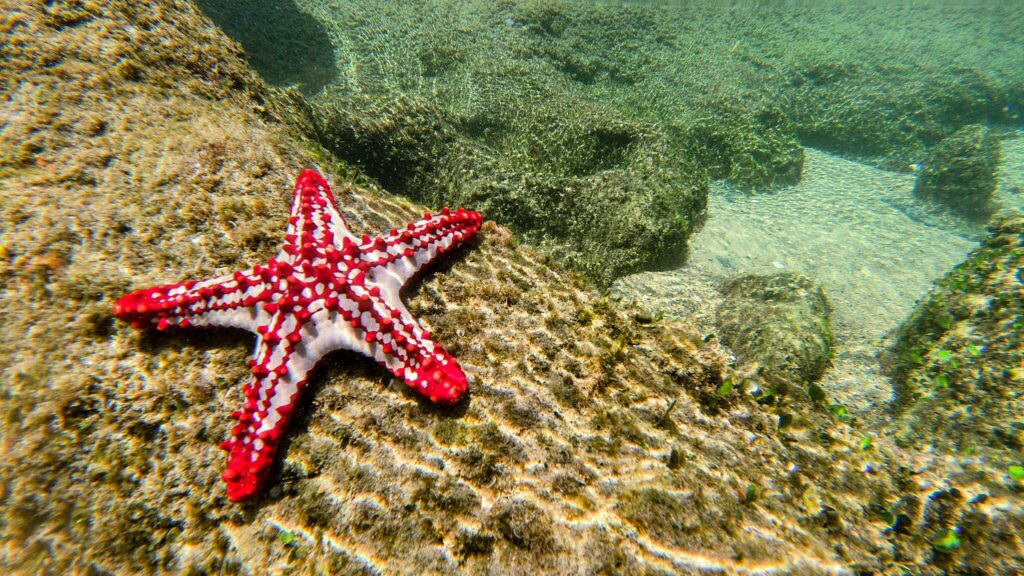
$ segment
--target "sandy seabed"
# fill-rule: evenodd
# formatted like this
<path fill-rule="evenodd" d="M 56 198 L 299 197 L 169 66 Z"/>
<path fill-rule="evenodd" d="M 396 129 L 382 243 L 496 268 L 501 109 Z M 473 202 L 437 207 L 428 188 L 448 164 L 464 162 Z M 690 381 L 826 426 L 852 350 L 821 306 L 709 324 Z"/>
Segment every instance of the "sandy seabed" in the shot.
<path fill-rule="evenodd" d="M 694 319 L 706 334 L 714 331 L 714 310 L 722 298 L 715 286 L 735 274 L 796 271 L 821 281 L 833 308 L 832 321 L 836 344 L 832 366 L 823 377 L 822 386 L 871 426 L 885 423 L 892 387 L 887 377 L 880 373 L 876 357 L 887 334 L 901 322 L 933 283 L 977 247 L 977 241 L 922 215 L 924 208 L 912 197 L 915 175 L 885 171 L 808 147 L 801 183 L 769 194 L 745 194 L 720 181 L 713 184 L 707 224 L 691 240 L 691 254 L 687 265 L 675 271 L 642 273 L 618 280 L 615 293 L 677 317 Z M 1024 137 L 1017 133 L 1004 140 L 996 199 L 1008 210 L 1020 210 L 1024 200 L 1020 190 L 1024 175 Z"/>

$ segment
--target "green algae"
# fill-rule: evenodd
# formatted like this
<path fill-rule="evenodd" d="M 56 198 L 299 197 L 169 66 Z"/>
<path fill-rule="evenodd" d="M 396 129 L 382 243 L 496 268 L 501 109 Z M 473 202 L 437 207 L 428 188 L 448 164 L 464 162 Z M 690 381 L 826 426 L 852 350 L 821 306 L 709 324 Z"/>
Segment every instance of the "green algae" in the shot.
<path fill-rule="evenodd" d="M 290 108 L 304 111 L 293 121 L 335 155 L 357 165 L 386 188 L 432 206 L 467 205 L 508 226 L 563 265 L 577 270 L 602 286 L 619 276 L 644 269 L 666 267 L 683 261 L 686 239 L 705 217 L 708 179 L 684 158 L 673 152 L 663 137 L 651 127 L 608 120 L 613 111 L 596 106 L 582 107 L 565 102 L 548 120 L 539 120 L 535 130 L 524 130 L 537 142 L 521 144 L 527 152 L 498 150 L 462 133 L 457 124 L 435 105 L 415 96 L 373 98 L 349 96 L 346 100 L 322 104 L 310 104 L 294 93 L 279 93 L 288 98 Z M 545 104 L 552 108 L 558 105 L 553 99 Z"/>
<path fill-rule="evenodd" d="M 1020 415 L 1005 403 L 1019 392 L 1021 376 L 1016 370 L 1023 362 L 1019 346 L 1019 330 L 1013 325 L 1021 316 L 1024 290 L 1016 272 L 1024 266 L 1022 219 L 1017 216 L 994 222 L 985 241 L 960 264 L 942 278 L 899 327 L 883 360 L 893 377 L 895 395 L 894 408 L 903 418 L 902 438 L 908 442 L 930 441 L 946 450 L 964 450 L 979 448 L 995 451 L 1002 462 L 1008 457 L 1004 450 L 1018 450 L 1024 443 L 1020 430 Z M 937 433 L 923 435 L 920 430 L 933 430 Z M 961 409 L 970 405 L 969 414 Z"/>
<path fill-rule="evenodd" d="M 771 184 L 773 171 L 787 175 L 793 140 L 901 169 L 923 157 L 923 152 L 968 122 L 1021 124 L 1022 75 L 1014 59 L 1020 34 L 1013 7 L 1003 5 L 952 15 L 928 4 L 911 11 L 893 5 L 866 12 L 850 6 L 833 9 L 810 6 L 796 14 L 783 7 L 753 5 L 735 10 L 709 4 L 652 7 L 563 2 L 462 3 L 454 10 L 437 1 L 413 5 L 380 0 L 358 3 L 340 0 L 311 0 L 297 3 L 325 24 L 340 61 L 349 64 L 336 84 L 342 90 L 372 95 L 415 93 L 438 102 L 469 134 L 501 149 L 503 141 L 520 150 L 525 142 L 540 142 L 543 150 L 559 140 L 521 139 L 518 128 L 540 124 L 535 119 L 550 116 L 547 101 L 568 94 L 571 102 L 610 102 L 629 118 L 666 127 L 674 146 L 697 152 L 704 146 L 715 160 L 702 167 L 726 176 L 753 151 L 777 150 L 750 160 L 751 171 L 769 178 L 738 176 L 740 182 Z M 687 139 L 697 128 L 726 136 L 717 143 L 707 144 Z M 740 141 L 774 144 L 735 146 Z"/>
<path fill-rule="evenodd" d="M 966 218 L 984 223 L 994 214 L 992 195 L 996 185 L 996 173 L 999 163 L 1001 146 L 994 134 L 983 126 L 975 124 L 965 126 L 941 141 L 929 151 L 915 184 L 914 193 L 918 198 L 937 203 Z"/>
<path fill-rule="evenodd" d="M 831 308 L 821 285 L 807 277 L 792 273 L 779 273 L 770 275 L 747 275 L 731 279 L 724 284 L 722 291 L 726 298 L 717 310 L 716 319 L 720 337 L 744 363 L 755 363 L 761 367 L 763 376 L 777 388 L 809 382 L 808 393 L 812 400 L 819 402 L 824 401 L 824 391 L 814 383 L 824 372 L 832 357 L 833 339 L 831 327 Z"/>
<path fill-rule="evenodd" d="M 799 181 L 803 162 L 801 144 L 817 146 L 903 170 L 968 120 L 1013 122 L 1024 84 L 1016 68 L 999 75 L 977 71 L 1000 62 L 960 53 L 958 44 L 938 45 L 932 30 L 895 9 L 890 16 L 872 13 L 875 34 L 890 34 L 893 21 L 906 23 L 893 41 L 916 47 L 927 38 L 927 50 L 904 50 L 902 66 L 889 64 L 890 51 L 851 35 L 850 24 L 832 13 L 807 10 L 798 21 L 784 11 L 729 12 L 698 5 L 684 11 L 573 3 L 465 3 L 455 12 L 432 3 L 411 6 L 378 0 L 368 6 L 339 0 L 297 2 L 328 34 L 338 61 L 348 65 L 314 103 L 289 102 L 302 112 L 285 112 L 313 138 L 345 160 L 357 164 L 388 189 L 433 206 L 466 203 L 511 228 L 565 266 L 578 270 L 602 287 L 621 274 L 672 267 L 686 257 L 686 238 L 703 222 L 707 173 L 747 190 L 768 190 Z M 252 47 L 255 61 L 291 62 L 281 47 Z M 950 73 L 940 64 L 951 57 L 976 64 Z M 790 38 L 794 27 L 803 30 L 794 45 L 778 46 L 779 35 Z M 236 21 L 214 9 L 230 34 Z M 1001 46 L 991 35 L 984 35 L 990 52 Z M 251 2 L 254 12 L 271 9 L 267 3 Z M 234 34 L 244 43 L 257 33 Z M 704 71 L 710 67 L 720 72 L 709 79 Z"/>

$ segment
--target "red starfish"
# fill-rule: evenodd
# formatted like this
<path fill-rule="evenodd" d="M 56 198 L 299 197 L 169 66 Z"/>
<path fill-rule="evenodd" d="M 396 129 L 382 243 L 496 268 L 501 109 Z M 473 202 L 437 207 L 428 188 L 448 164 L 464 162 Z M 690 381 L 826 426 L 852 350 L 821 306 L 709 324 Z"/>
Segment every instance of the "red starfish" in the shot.
<path fill-rule="evenodd" d="M 234 327 L 256 332 L 257 341 L 251 365 L 253 378 L 244 388 L 245 400 L 242 409 L 231 414 L 238 421 L 231 438 L 220 445 L 229 455 L 223 476 L 230 500 L 241 501 L 253 497 L 265 483 L 274 454 L 309 373 L 323 356 L 336 349 L 354 350 L 371 357 L 431 402 L 448 405 L 457 403 L 467 389 L 467 380 L 458 363 L 435 342 L 403 305 L 398 291 L 421 267 L 475 235 L 482 221 L 478 212 L 445 209 L 378 238 L 355 239 L 337 210 L 327 182 L 314 170 L 305 170 L 298 178 L 284 247 L 265 265 L 213 278 L 154 287 L 129 293 L 114 304 L 114 315 L 136 327 Z"/>

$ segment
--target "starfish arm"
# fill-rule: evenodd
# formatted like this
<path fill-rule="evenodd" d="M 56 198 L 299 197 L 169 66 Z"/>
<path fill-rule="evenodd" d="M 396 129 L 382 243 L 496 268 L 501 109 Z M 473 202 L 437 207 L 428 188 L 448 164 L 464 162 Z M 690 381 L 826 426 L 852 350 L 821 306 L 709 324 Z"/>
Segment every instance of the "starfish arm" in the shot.
<path fill-rule="evenodd" d="M 171 327 L 207 326 L 240 328 L 255 332 L 256 328 L 266 316 L 257 305 L 269 298 L 271 287 L 261 274 L 261 268 L 257 268 L 202 280 L 158 286 L 129 293 L 116 301 L 113 308 L 115 317 L 129 322 L 136 327 L 151 325 L 161 330 Z"/>
<path fill-rule="evenodd" d="M 468 386 L 467 379 L 455 359 L 442 349 L 420 325 L 399 299 L 397 291 L 386 287 L 353 288 L 352 298 L 340 298 L 338 304 L 338 311 L 330 316 L 330 325 L 325 327 L 325 332 L 333 335 L 334 340 L 328 344 L 332 349 L 343 348 L 360 352 L 374 359 L 418 394 L 435 403 L 450 405 L 460 401 Z"/>
<path fill-rule="evenodd" d="M 364 241 L 359 247 L 362 257 L 377 282 L 399 288 L 421 269 L 441 255 L 453 249 L 474 236 L 480 228 L 481 218 L 480 213 L 460 209 L 453 212 L 446 209 L 435 215 L 427 214 L 424 218 L 409 224 L 404 230 L 393 230 L 387 235 L 369 242 Z"/>
<path fill-rule="evenodd" d="M 239 423 L 233 428 L 231 439 L 221 443 L 221 448 L 228 452 L 228 460 L 222 478 L 226 482 L 228 497 L 234 501 L 247 500 L 258 493 L 267 479 L 274 456 L 307 381 L 308 374 L 326 352 L 327 348 L 317 345 L 317 329 L 312 322 L 301 322 L 295 315 L 279 313 L 259 329 L 260 335 L 251 361 L 252 379 L 243 389 L 244 401 L 242 408 L 231 415 Z"/>
<path fill-rule="evenodd" d="M 340 251 L 348 244 L 356 241 L 342 215 L 338 212 L 333 195 L 326 181 L 315 170 L 305 170 L 297 180 L 285 238 L 285 244 L 276 259 L 280 261 L 293 263 L 304 257 L 313 261 L 323 260 L 329 250 Z"/>
<path fill-rule="evenodd" d="M 375 347 L 373 357 L 414 391 L 433 403 L 447 405 L 455 404 L 463 398 L 468 387 L 468 380 L 457 361 L 435 341 L 431 339 L 430 334 L 413 321 L 414 330 L 395 330 L 383 340 L 394 342 L 400 333 L 404 338 L 404 349 L 394 348 L 390 354 L 380 354 L 380 346 Z"/>

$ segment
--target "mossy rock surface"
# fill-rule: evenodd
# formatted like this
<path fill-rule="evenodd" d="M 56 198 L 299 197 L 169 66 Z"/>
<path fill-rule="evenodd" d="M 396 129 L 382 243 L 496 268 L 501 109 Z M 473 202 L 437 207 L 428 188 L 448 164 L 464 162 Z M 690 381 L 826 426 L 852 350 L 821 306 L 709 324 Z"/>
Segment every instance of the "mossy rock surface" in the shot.
<path fill-rule="evenodd" d="M 768 126 L 755 120 L 725 116 L 710 121 L 700 122 L 682 131 L 680 137 L 684 150 L 694 158 L 698 165 L 707 168 L 713 178 L 724 178 L 738 188 L 747 191 L 770 191 L 779 187 L 798 183 L 802 175 L 804 156 L 803 149 L 792 134 L 778 127 Z"/>
<path fill-rule="evenodd" d="M 1021 125 L 1024 102 L 1024 72 L 1019 65 L 1019 47 L 1024 37 L 1016 7 L 1006 3 L 952 11 L 941 5 L 886 5 L 867 12 L 857 5 L 807 5 L 798 10 L 777 3 L 737 8 L 713 3 L 655 6 L 632 3 L 532 0 L 512 2 L 397 2 L 393 0 L 294 0 L 301 9 L 319 19 L 329 33 L 339 64 L 338 80 L 322 94 L 328 99 L 339 93 L 379 95 L 418 94 L 451 114 L 468 135 L 488 130 L 510 116 L 527 123 L 534 110 L 544 115 L 550 103 L 564 96 L 575 102 L 603 102 L 633 120 L 674 128 L 673 146 L 684 151 L 701 145 L 685 139 L 692 128 L 706 127 L 733 133 L 729 141 L 719 140 L 712 151 L 719 161 L 701 168 L 727 174 L 732 166 L 753 165 L 735 175 L 737 184 L 760 187 L 789 173 L 788 143 L 793 141 L 905 171 L 939 141 L 967 123 Z"/>
<path fill-rule="evenodd" d="M 914 194 L 919 198 L 937 203 L 955 213 L 972 220 L 986 221 L 993 213 L 992 195 L 996 185 L 996 174 L 1000 158 L 1001 144 L 992 131 L 981 125 L 975 124 L 965 126 L 943 140 L 929 151 L 915 185 Z"/>
<path fill-rule="evenodd" d="M 742 363 L 757 364 L 768 381 L 778 386 L 802 388 L 820 378 L 828 366 L 832 355 L 833 337 L 830 324 L 831 310 L 823 288 L 819 283 L 805 276 L 793 273 L 783 272 L 769 275 L 746 275 L 731 279 L 722 286 L 723 300 L 716 313 L 716 323 L 722 342 L 730 347 Z"/>
<path fill-rule="evenodd" d="M 883 360 L 894 381 L 894 408 L 899 417 L 900 437 L 909 444 L 933 444 L 948 452 L 986 450 L 1008 465 L 1014 461 L 1024 447 L 1024 417 L 1019 408 L 1024 387 L 1024 271 L 1024 216 L 1017 215 L 994 223 L 987 238 L 966 260 L 940 280 L 897 330 Z"/>
<path fill-rule="evenodd" d="M 643 270 L 668 268 L 683 262 L 688 237 L 705 220 L 708 189 L 708 177 L 684 156 L 674 152 L 665 138 L 653 127 L 619 117 L 615 111 L 593 104 L 547 103 L 546 116 L 514 129 L 511 123 L 488 143 L 464 136 L 437 107 L 418 97 L 380 98 L 352 97 L 339 104 L 311 105 L 292 92 L 290 106 L 307 112 L 299 121 L 312 137 L 343 159 L 358 166 L 390 190 L 435 207 L 460 205 L 478 210 L 486 217 L 506 225 L 561 264 L 577 271 L 603 287 L 618 277 Z"/>

